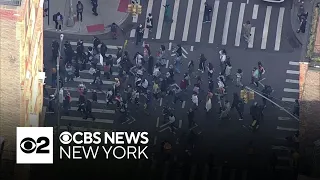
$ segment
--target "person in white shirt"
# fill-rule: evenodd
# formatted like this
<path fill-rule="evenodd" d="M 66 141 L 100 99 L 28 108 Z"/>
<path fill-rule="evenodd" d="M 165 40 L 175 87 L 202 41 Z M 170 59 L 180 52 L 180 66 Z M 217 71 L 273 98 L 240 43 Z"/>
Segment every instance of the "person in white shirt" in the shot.
<path fill-rule="evenodd" d="M 225 68 L 225 63 L 227 59 L 227 53 L 225 49 L 223 49 L 219 51 L 220 59 L 220 64 L 221 72 L 224 72 Z"/>
<path fill-rule="evenodd" d="M 143 83 L 142 81 L 142 86 L 145 92 L 146 92 L 148 87 L 148 83 L 147 79 L 144 79 Z"/>
<path fill-rule="evenodd" d="M 226 80 L 230 79 L 231 80 L 233 81 L 231 76 L 231 72 L 232 66 L 229 60 L 226 64 L 225 73 Z"/>
<path fill-rule="evenodd" d="M 140 67 L 142 66 L 142 60 L 143 56 L 138 52 L 137 52 L 135 60 L 137 66 Z"/>
<path fill-rule="evenodd" d="M 191 99 L 194 105 L 194 106 L 198 107 L 198 97 L 196 93 L 193 94 Z"/>

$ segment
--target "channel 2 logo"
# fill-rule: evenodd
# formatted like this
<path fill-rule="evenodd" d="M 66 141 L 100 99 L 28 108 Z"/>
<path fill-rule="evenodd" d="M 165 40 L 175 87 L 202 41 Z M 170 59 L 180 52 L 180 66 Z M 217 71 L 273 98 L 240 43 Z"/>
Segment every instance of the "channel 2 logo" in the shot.
<path fill-rule="evenodd" d="M 17 149 L 17 164 L 53 164 L 53 127 L 17 127 L 17 137 L 16 141 Z"/>

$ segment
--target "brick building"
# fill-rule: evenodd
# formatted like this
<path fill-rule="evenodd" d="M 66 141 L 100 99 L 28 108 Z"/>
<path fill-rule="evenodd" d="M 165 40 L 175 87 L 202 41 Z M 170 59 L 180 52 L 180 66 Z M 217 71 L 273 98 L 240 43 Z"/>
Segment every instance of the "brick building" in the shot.
<path fill-rule="evenodd" d="M 39 126 L 39 119 L 41 118 L 43 102 L 43 78 L 44 80 L 43 66 L 43 0 L 0 0 L 0 88 L 0 137 L 4 137 L 5 141 L 3 155 L 2 159 L 15 161 L 15 135 L 17 126 Z"/>

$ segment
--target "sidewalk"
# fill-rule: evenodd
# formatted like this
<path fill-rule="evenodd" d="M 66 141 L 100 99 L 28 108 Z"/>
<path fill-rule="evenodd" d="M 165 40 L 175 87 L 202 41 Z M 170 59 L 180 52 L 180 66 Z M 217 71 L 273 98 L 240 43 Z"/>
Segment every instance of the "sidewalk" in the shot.
<path fill-rule="evenodd" d="M 97 11 L 99 15 L 98 16 L 92 15 L 92 6 L 90 0 L 85 0 L 81 1 L 84 7 L 83 14 L 83 22 L 77 21 L 76 14 L 76 8 L 77 0 L 49 0 L 48 4 L 49 12 L 47 17 L 44 17 L 44 31 L 52 31 L 56 32 L 55 28 L 55 24 L 53 21 L 53 15 L 59 12 L 63 15 L 64 19 L 62 30 L 63 33 L 81 35 L 95 35 L 104 34 L 110 32 L 110 28 L 105 28 L 115 22 L 119 27 L 126 20 L 129 15 L 126 11 L 127 11 L 127 6 L 130 1 L 128 0 L 102 0 L 98 1 L 98 6 Z M 72 27 L 68 27 L 67 24 L 69 13 L 70 1 L 72 1 L 74 21 L 75 22 Z"/>

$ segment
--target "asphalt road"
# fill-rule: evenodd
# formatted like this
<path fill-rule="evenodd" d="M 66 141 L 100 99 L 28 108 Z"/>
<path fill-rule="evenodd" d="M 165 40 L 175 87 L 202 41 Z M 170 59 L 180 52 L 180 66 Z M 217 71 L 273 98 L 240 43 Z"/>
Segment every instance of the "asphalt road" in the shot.
<path fill-rule="evenodd" d="M 277 146 L 286 146 L 289 150 L 290 146 L 283 139 L 287 136 L 292 135 L 292 131 L 277 129 L 277 126 L 294 128 L 298 128 L 298 123 L 293 121 L 278 121 L 279 117 L 287 116 L 284 112 L 269 105 L 265 111 L 265 119 L 257 133 L 253 133 L 242 127 L 243 124 L 247 125 L 251 123 L 248 109 L 252 102 L 246 105 L 245 116 L 244 121 L 239 121 L 236 112 L 231 113 L 232 120 L 219 125 L 218 120 L 216 99 L 213 100 L 213 108 L 209 118 L 205 117 L 204 108 L 204 102 L 205 94 L 206 93 L 199 94 L 200 103 L 199 110 L 196 114 L 196 122 L 199 126 L 194 129 L 196 132 L 201 133 L 195 154 L 203 158 L 207 152 L 213 152 L 219 154 L 217 159 L 220 163 L 227 159 L 235 167 L 243 166 L 246 157 L 245 153 L 248 142 L 252 140 L 259 155 L 257 159 L 257 164 L 263 164 L 259 162 L 266 162 L 268 156 L 272 151 L 272 145 Z M 284 88 L 297 88 L 297 85 L 293 83 L 286 83 L 286 79 L 293 79 L 297 80 L 297 76 L 293 74 L 288 74 L 286 70 L 297 70 L 297 67 L 289 64 L 289 61 L 295 62 L 299 61 L 299 52 L 295 51 L 278 53 L 253 49 L 237 48 L 227 48 L 228 55 L 230 56 L 233 67 L 233 72 L 240 67 L 244 72 L 244 83 L 248 84 L 250 80 L 250 73 L 253 66 L 256 66 L 258 61 L 262 62 L 266 70 L 265 80 L 261 83 L 271 85 L 275 91 L 274 97 L 278 99 L 277 103 L 287 107 L 292 107 L 292 102 L 282 102 L 283 97 L 297 98 L 297 94 L 284 92 Z M 174 145 L 178 137 L 183 142 L 184 134 L 188 132 L 188 125 L 186 121 L 186 113 L 189 106 L 190 108 L 191 89 L 185 99 L 186 103 L 183 109 L 181 102 L 174 105 L 176 109 L 175 114 L 178 120 L 182 120 L 181 127 L 177 130 L 177 134 L 173 135 L 168 131 L 159 132 L 161 126 L 161 109 L 159 101 L 153 101 L 153 108 L 151 115 L 147 116 L 141 111 L 133 109 L 131 115 L 136 119 L 135 123 L 104 126 L 96 123 L 87 122 L 77 124 L 77 126 L 87 126 L 97 128 L 138 131 L 143 131 L 147 130 L 150 132 L 151 146 L 156 145 L 151 149 L 157 151 L 159 144 L 165 139 L 170 140 Z M 210 63 L 211 61 L 218 72 L 219 66 L 218 50 L 223 47 L 199 47 L 194 44 L 182 44 L 185 50 L 182 68 L 182 73 L 186 68 L 189 59 L 195 60 L 195 67 L 200 53 L 204 53 Z M 51 42 L 51 38 L 45 39 L 44 47 L 45 57 L 45 62 L 47 69 L 51 69 L 50 64 Z M 138 51 L 142 52 L 142 46 L 135 46 L 130 40 L 127 49 L 131 55 Z M 150 42 L 151 51 L 154 56 L 162 43 Z M 108 45 L 113 45 L 118 46 L 123 44 L 123 37 L 115 41 L 111 40 L 104 41 Z M 229 101 L 233 92 L 239 93 L 239 89 L 230 84 L 228 90 Z M 277 154 L 280 156 L 288 157 L 288 150 L 277 150 Z M 165 97 L 162 104 L 171 103 L 173 97 Z M 100 118 L 116 119 L 115 115 L 107 116 L 103 113 Z M 182 143 L 173 147 L 181 154 Z M 68 83 L 64 87 L 75 87 L 78 83 Z M 90 75 L 81 73 L 82 78 L 90 79 Z M 176 81 L 180 83 L 181 75 L 176 75 Z M 288 167 L 286 158 L 281 166 Z M 99 103 L 92 108 L 104 108 Z M 201 77 L 205 80 L 208 78 L 205 72 Z M 54 124 L 55 120 L 52 116 L 49 124 Z M 72 112 L 72 116 L 79 116 L 78 112 Z M 85 42 L 91 42 L 89 37 L 84 38 Z M 71 96 L 77 98 L 76 92 L 72 92 Z M 164 44 L 167 48 L 171 45 L 167 42 Z M 207 86 L 205 82 L 203 88 L 205 92 Z M 170 58 L 169 64 L 173 64 L 173 59 Z M 257 97 L 256 100 L 261 102 L 261 98 Z M 178 43 L 173 43 L 171 46 L 173 47 Z M 99 99 L 104 100 L 103 95 Z M 157 121 L 158 117 L 160 119 L 159 124 Z M 172 53 L 168 53 L 169 58 Z M 104 88 L 109 88 L 107 84 Z M 72 40 L 76 39 L 73 35 Z M 86 84 L 88 88 L 91 85 Z M 264 164 L 265 168 L 268 164 Z M 66 36 L 67 41 L 69 36 Z M 192 51 L 191 46 L 194 46 Z"/>
<path fill-rule="evenodd" d="M 146 14 L 151 13 L 153 17 L 153 28 L 152 33 L 145 30 L 144 38 L 148 42 L 160 42 L 167 43 L 168 41 L 202 47 L 214 47 L 223 45 L 227 48 L 235 47 L 248 47 L 246 42 L 239 36 L 241 31 L 242 24 L 249 20 L 252 25 L 252 49 L 258 50 L 287 52 L 298 46 L 294 38 L 290 22 L 290 17 L 291 1 L 286 1 L 283 3 L 267 3 L 260 0 L 224 1 L 204 1 L 195 1 L 191 0 L 187 1 L 151 0 L 147 1 L 142 1 L 142 5 L 143 9 L 142 13 L 138 18 L 138 22 L 145 26 Z M 203 16 L 204 2 L 208 2 L 213 8 L 210 18 L 211 22 L 202 23 Z M 165 8 L 162 6 L 169 3 L 169 15 L 173 20 L 172 24 L 163 20 Z M 132 38 L 136 35 L 131 32 L 127 32 L 127 36 Z M 275 48 L 277 43 L 280 48 Z"/>

